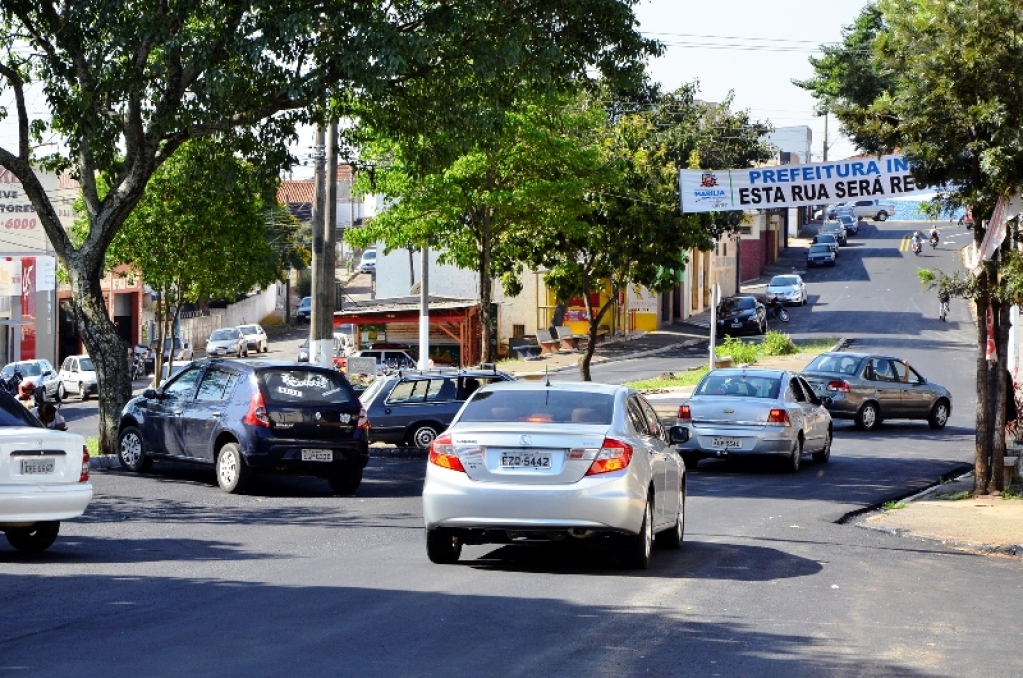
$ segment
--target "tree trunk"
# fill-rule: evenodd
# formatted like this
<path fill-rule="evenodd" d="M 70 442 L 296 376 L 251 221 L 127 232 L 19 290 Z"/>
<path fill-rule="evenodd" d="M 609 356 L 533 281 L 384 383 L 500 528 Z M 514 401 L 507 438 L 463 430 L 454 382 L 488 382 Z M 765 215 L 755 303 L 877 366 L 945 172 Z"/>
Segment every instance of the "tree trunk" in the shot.
<path fill-rule="evenodd" d="M 589 320 L 588 329 L 588 343 L 582 358 L 579 363 L 581 381 L 591 381 L 590 365 L 595 351 L 600 323 L 614 302 L 615 295 L 613 293 L 598 312 L 594 315 L 589 298 L 589 285 L 585 284 L 583 294 L 584 302 Z"/>
<path fill-rule="evenodd" d="M 991 301 L 987 293 L 987 271 L 980 273 L 981 293 L 977 298 L 978 330 L 979 334 L 976 376 L 976 405 L 975 460 L 975 475 L 973 495 L 986 495 L 991 473 L 989 459 L 991 423 L 989 401 L 989 372 L 985 355 L 986 339 L 986 314 Z"/>
<path fill-rule="evenodd" d="M 69 262 L 68 271 L 72 290 L 73 304 L 77 325 L 83 341 L 96 369 L 98 386 L 99 436 L 99 450 L 105 454 L 116 454 L 117 432 L 121 410 L 130 397 L 131 389 L 127 359 L 128 344 L 119 336 L 106 307 L 100 285 L 100 276 L 98 272 L 89 271 L 86 265 L 79 262 Z"/>
<path fill-rule="evenodd" d="M 991 375 L 992 388 L 991 392 L 993 420 L 991 446 L 991 470 L 988 485 L 988 493 L 1001 493 L 1004 489 L 1004 475 L 1003 471 L 1006 439 L 1005 433 L 1006 417 L 1006 405 L 1008 390 L 1007 380 L 1008 378 L 1007 365 L 1010 322 L 1010 304 L 1000 300 L 995 307 L 996 335 L 998 362 L 991 366 Z"/>
<path fill-rule="evenodd" d="M 492 339 L 491 316 L 492 288 L 492 281 L 490 277 L 491 245 L 491 212 L 490 208 L 483 208 L 483 235 L 480 245 L 479 288 L 481 335 L 481 363 L 487 363 L 494 362 L 495 357 L 491 351 Z"/>

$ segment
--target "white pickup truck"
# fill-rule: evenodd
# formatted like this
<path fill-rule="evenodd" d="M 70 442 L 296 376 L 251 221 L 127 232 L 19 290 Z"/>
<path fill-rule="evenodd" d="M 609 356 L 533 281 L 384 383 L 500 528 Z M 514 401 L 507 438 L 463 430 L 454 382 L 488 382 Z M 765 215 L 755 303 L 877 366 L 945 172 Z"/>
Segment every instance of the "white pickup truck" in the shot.
<path fill-rule="evenodd" d="M 884 221 L 895 214 L 896 208 L 896 203 L 890 200 L 868 199 L 862 199 L 847 203 L 837 209 L 840 211 L 851 212 L 856 218 L 865 218 L 877 221 Z"/>

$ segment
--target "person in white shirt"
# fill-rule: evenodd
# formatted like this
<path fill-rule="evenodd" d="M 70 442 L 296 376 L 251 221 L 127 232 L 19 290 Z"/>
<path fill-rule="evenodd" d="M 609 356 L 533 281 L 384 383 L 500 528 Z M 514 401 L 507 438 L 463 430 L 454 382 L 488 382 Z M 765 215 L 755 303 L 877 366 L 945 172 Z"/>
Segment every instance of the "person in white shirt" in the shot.
<path fill-rule="evenodd" d="M 67 428 L 65 420 L 60 414 L 53 403 L 44 402 L 39 405 L 30 411 L 49 429 L 56 430 L 66 430 Z"/>

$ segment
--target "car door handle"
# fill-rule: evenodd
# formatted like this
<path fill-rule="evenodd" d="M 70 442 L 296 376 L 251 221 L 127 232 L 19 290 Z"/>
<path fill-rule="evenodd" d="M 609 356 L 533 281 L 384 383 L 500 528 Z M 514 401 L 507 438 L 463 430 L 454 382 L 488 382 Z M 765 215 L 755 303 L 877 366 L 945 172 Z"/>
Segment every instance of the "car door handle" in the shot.
<path fill-rule="evenodd" d="M 385 408 L 384 412 L 386 413 L 384 414 L 391 414 L 391 408 Z"/>
<path fill-rule="evenodd" d="M 210 416 L 215 417 L 219 417 L 221 416 L 221 412 L 217 411 L 214 411 L 210 413 Z"/>
<path fill-rule="evenodd" d="M 182 414 L 182 410 L 173 410 L 172 413 L 173 414 L 176 416 L 180 416 Z"/>

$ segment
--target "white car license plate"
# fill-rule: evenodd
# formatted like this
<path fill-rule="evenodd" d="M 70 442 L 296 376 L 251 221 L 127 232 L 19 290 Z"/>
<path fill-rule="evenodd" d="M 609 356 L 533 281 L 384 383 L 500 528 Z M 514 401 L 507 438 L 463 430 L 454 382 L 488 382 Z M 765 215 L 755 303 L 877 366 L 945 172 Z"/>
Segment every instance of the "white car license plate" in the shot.
<path fill-rule="evenodd" d="M 46 474 L 55 472 L 55 459 L 26 459 L 22 460 L 22 467 L 21 471 L 23 475 L 36 474 Z"/>
<path fill-rule="evenodd" d="M 506 451 L 501 453 L 501 468 L 524 468 L 547 469 L 551 469 L 551 455 L 548 453 L 526 452 L 514 452 Z"/>
<path fill-rule="evenodd" d="M 333 451 L 328 449 L 302 449 L 301 454 L 303 461 L 330 462 L 333 462 Z"/>
<path fill-rule="evenodd" d="M 734 328 L 740 328 L 742 325 L 742 323 L 740 322 L 733 322 L 731 326 Z"/>
<path fill-rule="evenodd" d="M 741 447 L 741 439 L 736 437 L 713 437 L 713 447 L 716 449 L 736 449 Z"/>

